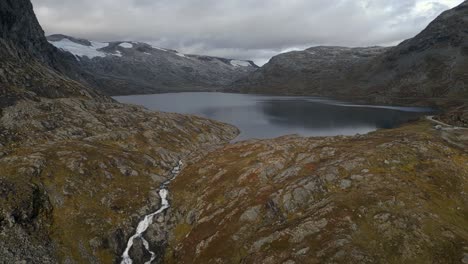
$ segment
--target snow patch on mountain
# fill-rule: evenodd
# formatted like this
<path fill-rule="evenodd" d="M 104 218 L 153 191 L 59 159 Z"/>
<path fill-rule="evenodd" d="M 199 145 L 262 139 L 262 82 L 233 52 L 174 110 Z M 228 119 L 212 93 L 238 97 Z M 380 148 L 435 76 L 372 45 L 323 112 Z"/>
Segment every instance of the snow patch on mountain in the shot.
<path fill-rule="evenodd" d="M 95 42 L 91 41 L 91 46 L 82 45 L 82 44 L 77 43 L 65 38 L 59 41 L 49 41 L 49 43 L 62 50 L 67 51 L 78 57 L 87 57 L 91 59 L 97 57 L 104 57 L 108 55 L 104 52 L 98 50 L 108 46 L 108 43 Z"/>
<path fill-rule="evenodd" d="M 133 48 L 133 44 L 132 43 L 124 42 L 125 43 L 120 43 L 119 46 L 125 48 L 129 49 L 132 48 Z"/>
<path fill-rule="evenodd" d="M 185 58 L 186 58 L 185 54 L 184 54 L 177 52 L 175 54 L 180 57 Z"/>
<path fill-rule="evenodd" d="M 232 63 L 230 64 L 236 67 L 248 67 L 252 65 L 247 61 L 235 60 L 233 60 L 229 63 Z"/>
<path fill-rule="evenodd" d="M 114 56 L 121 57 L 123 56 L 121 52 L 118 50 L 117 51 L 116 49 L 115 54 L 111 54 Z"/>
<path fill-rule="evenodd" d="M 153 45 L 151 45 L 152 48 L 157 49 L 162 51 L 166 51 L 166 52 L 169 50 L 162 48 L 158 47 Z"/>

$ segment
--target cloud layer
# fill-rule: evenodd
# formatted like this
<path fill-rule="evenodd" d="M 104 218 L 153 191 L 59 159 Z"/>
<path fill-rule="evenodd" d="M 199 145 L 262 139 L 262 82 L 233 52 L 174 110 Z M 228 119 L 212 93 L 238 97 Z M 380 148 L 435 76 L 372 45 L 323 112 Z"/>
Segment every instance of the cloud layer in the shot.
<path fill-rule="evenodd" d="M 163 47 L 176 49 L 182 52 L 228 57 L 240 59 L 252 59 L 261 65 L 276 53 L 318 45 L 364 46 L 379 45 L 393 45 L 418 33 L 441 12 L 460 4 L 464 0 L 241 0 L 79 0 L 32 0 L 38 18 L 47 34 L 61 33 L 84 38 L 103 41 L 122 40 L 130 40 L 151 42 Z"/>

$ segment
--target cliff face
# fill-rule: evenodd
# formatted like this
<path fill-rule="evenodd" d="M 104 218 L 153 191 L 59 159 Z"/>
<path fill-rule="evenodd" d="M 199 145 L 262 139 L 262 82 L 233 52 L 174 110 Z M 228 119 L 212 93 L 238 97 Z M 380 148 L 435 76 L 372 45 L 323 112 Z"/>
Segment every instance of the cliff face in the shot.
<path fill-rule="evenodd" d="M 420 102 L 427 103 L 435 102 L 439 104 L 449 101 L 458 101 L 468 98 L 468 16 L 468 2 L 466 1 L 457 7 L 442 14 L 436 19 L 422 32 L 413 38 L 405 41 L 396 47 L 384 49 L 373 48 L 349 49 L 345 48 L 323 47 L 312 48 L 301 52 L 293 52 L 279 55 L 257 71 L 235 83 L 232 90 L 244 92 L 284 94 L 301 94 L 359 99 L 369 102 L 414 104 Z M 326 50 L 339 54 L 336 59 L 329 52 L 316 52 Z M 350 58 L 347 54 L 352 54 L 357 53 Z M 363 51 L 367 53 L 362 56 Z"/>
<path fill-rule="evenodd" d="M 0 4 L 0 107 L 10 105 L 22 98 L 34 99 L 38 96 L 53 98 L 74 96 L 99 100 L 111 100 L 67 77 L 62 73 L 66 73 L 72 76 L 77 75 L 75 68 L 69 57 L 59 53 L 57 49 L 48 43 L 38 22 L 33 11 L 30 1 L 26 0 L 4 0 Z"/>
<path fill-rule="evenodd" d="M 0 3 L 0 36 L 3 45 L 10 45 L 17 49 L 15 54 L 14 50 L 2 49 L 2 52 L 11 52 L 12 56 L 23 53 L 22 55 L 32 55 L 38 58 L 43 58 L 44 62 L 48 60 L 47 55 L 52 49 L 48 44 L 44 37 L 44 33 L 37 20 L 32 8 L 30 1 L 20 0 L 5 0 Z"/>

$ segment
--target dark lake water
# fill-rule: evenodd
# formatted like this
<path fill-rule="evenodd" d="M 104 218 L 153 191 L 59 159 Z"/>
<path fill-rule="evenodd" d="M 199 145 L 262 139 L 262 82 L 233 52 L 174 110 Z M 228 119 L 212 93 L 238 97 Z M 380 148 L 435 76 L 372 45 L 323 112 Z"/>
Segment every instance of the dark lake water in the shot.
<path fill-rule="evenodd" d="M 167 94 L 120 96 L 114 98 L 120 102 L 141 105 L 153 110 L 169 112 L 192 114 L 236 125 L 241 130 L 241 134 L 235 141 L 254 138 L 271 138 L 291 134 L 298 134 L 304 136 L 326 136 L 363 134 L 383 128 L 393 128 L 411 120 L 414 120 L 431 112 L 430 108 L 378 106 L 355 105 L 322 98 L 310 97 L 295 97 L 254 95 L 219 93 L 171 93 Z"/>

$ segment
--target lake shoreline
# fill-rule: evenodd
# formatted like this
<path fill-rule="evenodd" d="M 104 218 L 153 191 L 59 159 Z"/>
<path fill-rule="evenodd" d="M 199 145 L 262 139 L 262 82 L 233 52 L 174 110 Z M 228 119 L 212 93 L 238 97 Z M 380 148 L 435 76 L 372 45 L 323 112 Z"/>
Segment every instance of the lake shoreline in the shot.
<path fill-rule="evenodd" d="M 172 93 L 145 95 L 119 96 L 113 98 L 119 102 L 143 106 L 151 110 L 158 111 L 194 115 L 230 124 L 239 128 L 242 134 L 232 142 L 253 139 L 269 139 L 287 135 L 296 134 L 306 137 L 315 136 L 317 137 L 364 134 L 383 128 L 393 128 L 410 121 L 414 121 L 425 115 L 436 113 L 436 110 L 428 107 L 406 107 L 378 105 L 360 105 L 322 97 L 302 96 L 275 96 L 211 92 L 190 92 L 188 93 Z"/>

